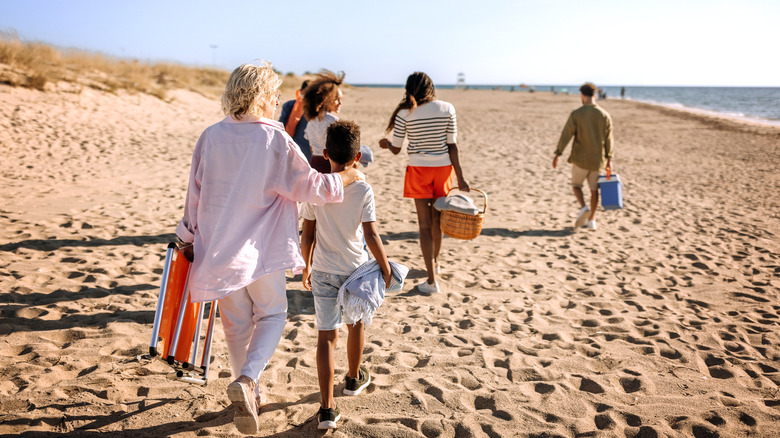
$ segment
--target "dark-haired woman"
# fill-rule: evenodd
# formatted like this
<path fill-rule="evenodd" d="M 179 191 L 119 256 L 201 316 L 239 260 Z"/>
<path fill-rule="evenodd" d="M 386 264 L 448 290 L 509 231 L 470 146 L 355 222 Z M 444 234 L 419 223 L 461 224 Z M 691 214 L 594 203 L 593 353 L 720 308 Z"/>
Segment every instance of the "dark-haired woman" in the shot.
<path fill-rule="evenodd" d="M 343 83 L 344 73 L 337 74 L 324 70 L 316 75 L 315 79 L 311 80 L 303 92 L 304 114 L 307 124 L 304 136 L 308 141 L 311 148 L 310 166 L 321 173 L 330 173 L 330 162 L 322 156 L 326 141 L 327 127 L 339 119 L 337 115 L 342 103 L 342 92 L 339 87 Z"/>
<path fill-rule="evenodd" d="M 386 133 L 393 132 L 392 141 L 385 139 L 380 140 L 379 146 L 392 152 L 397 155 L 402 149 L 404 138 L 408 139 L 407 151 L 409 156 L 404 185 L 404 197 L 414 199 L 417 213 L 420 236 L 420 245 L 428 276 L 427 280 L 418 284 L 418 290 L 423 293 L 435 293 L 441 291 L 436 278 L 439 270 L 439 256 L 442 240 L 442 234 L 440 224 L 440 212 L 432 207 L 436 198 L 446 196 L 457 177 L 457 185 L 460 190 L 469 191 L 469 185 L 463 176 L 460 164 L 456 142 L 457 130 L 455 109 L 450 103 L 436 100 L 434 84 L 427 74 L 420 72 L 415 72 L 408 77 L 405 87 L 405 95 L 394 111 L 388 122 Z"/>

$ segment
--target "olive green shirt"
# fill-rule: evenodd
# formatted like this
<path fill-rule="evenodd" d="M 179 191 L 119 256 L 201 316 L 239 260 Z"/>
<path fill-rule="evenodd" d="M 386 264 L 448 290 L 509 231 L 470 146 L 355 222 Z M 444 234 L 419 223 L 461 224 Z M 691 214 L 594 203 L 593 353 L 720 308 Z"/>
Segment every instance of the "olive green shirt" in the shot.
<path fill-rule="evenodd" d="M 596 171 L 600 170 L 605 166 L 606 160 L 612 158 L 613 148 L 612 123 L 610 115 L 596 104 L 586 104 L 571 113 L 562 132 L 555 152 L 556 156 L 562 154 L 572 137 L 574 138 L 571 153 L 567 161 L 584 169 Z"/>

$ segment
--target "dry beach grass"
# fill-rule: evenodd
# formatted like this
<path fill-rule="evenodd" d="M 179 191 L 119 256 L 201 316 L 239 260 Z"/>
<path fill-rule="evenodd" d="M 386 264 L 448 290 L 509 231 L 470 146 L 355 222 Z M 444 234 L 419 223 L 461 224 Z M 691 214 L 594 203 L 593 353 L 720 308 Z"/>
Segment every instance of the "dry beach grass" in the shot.
<path fill-rule="evenodd" d="M 168 99 L 167 92 L 176 89 L 186 89 L 210 96 L 218 96 L 224 88 L 229 72 L 219 69 L 186 66 L 168 62 L 149 63 L 136 60 L 123 60 L 99 53 L 75 49 L 59 49 L 47 44 L 38 42 L 22 41 L 14 31 L 0 31 L 0 83 L 42 90 L 50 89 L 59 86 L 71 91 L 78 91 L 86 87 L 113 92 L 120 90 L 149 94 L 162 99 Z"/>
<path fill-rule="evenodd" d="M 568 188 L 568 171 L 551 169 L 552 152 L 567 114 L 579 104 L 576 96 L 445 89 L 438 94 L 457 107 L 464 169 L 473 186 L 488 192 L 491 200 L 482 235 L 472 241 L 444 240 L 442 294 L 423 297 L 413 284 L 423 278 L 413 203 L 400 197 L 405 159 L 374 147 L 401 90 L 347 88 L 341 117 L 356 121 L 363 128 L 363 141 L 375 149 L 376 162 L 364 170 L 377 195 L 379 225 L 389 257 L 413 268 L 402 292 L 388 297 L 367 332 L 365 360 L 375 377 L 367 392 L 356 398 L 337 397 L 344 418 L 334 436 L 394 437 L 691 436 L 780 436 L 780 295 L 780 173 L 780 129 L 694 115 L 631 102 L 605 101 L 616 128 L 616 169 L 624 181 L 625 209 L 598 213 L 599 231 L 574 233 L 569 227 L 577 208 Z M 167 379 L 168 365 L 146 357 L 165 248 L 181 215 L 192 148 L 203 129 L 221 118 L 218 99 L 179 89 L 167 90 L 167 102 L 144 93 L 86 87 L 79 93 L 0 86 L 0 310 L 0 434 L 98 436 L 237 436 L 224 390 L 232 378 L 220 325 L 214 343 L 213 379 L 204 388 Z M 318 436 L 313 418 L 318 406 L 313 301 L 296 278 L 288 282 L 289 321 L 276 355 L 260 381 L 268 387 L 270 403 L 262 410 L 260 436 Z M 343 341 L 338 350 L 337 375 L 345 372 Z"/>

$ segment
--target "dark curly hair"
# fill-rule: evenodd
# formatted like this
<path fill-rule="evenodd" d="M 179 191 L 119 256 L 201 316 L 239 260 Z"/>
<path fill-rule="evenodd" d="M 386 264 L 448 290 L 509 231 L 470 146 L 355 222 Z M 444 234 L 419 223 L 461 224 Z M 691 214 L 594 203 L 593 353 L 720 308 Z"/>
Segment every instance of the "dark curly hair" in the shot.
<path fill-rule="evenodd" d="M 327 70 L 323 70 L 315 75 L 315 79 L 311 80 L 303 92 L 304 114 L 307 120 L 320 119 L 327 109 L 335 102 L 338 97 L 338 91 L 339 87 L 343 82 L 345 74 L 342 71 L 337 74 Z"/>
<path fill-rule="evenodd" d="M 435 87 L 430 77 L 426 74 L 422 72 L 413 72 L 407 79 L 405 87 L 405 93 L 404 97 L 395 109 L 390 119 L 386 128 L 386 132 L 390 132 L 394 128 L 395 119 L 400 110 L 405 109 L 412 111 L 419 105 L 435 100 Z"/>
<path fill-rule="evenodd" d="M 338 120 L 327 127 L 326 150 L 330 159 L 339 164 L 345 164 L 354 159 L 360 151 L 360 127 L 352 121 Z"/>

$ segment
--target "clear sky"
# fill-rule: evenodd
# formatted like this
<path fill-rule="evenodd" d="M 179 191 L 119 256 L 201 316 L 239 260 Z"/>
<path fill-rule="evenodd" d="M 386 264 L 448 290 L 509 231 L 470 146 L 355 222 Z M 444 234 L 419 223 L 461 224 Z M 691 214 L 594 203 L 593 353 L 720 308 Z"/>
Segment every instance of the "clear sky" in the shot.
<path fill-rule="evenodd" d="M 269 59 L 279 71 L 299 74 L 324 68 L 345 71 L 347 82 L 400 84 L 412 71 L 426 71 L 437 84 L 453 84 L 462 72 L 467 84 L 578 84 L 587 80 L 603 85 L 701 85 L 780 86 L 780 0 L 591 0 L 528 0 L 524 1 L 466 0 L 433 1 L 417 0 L 374 1 L 370 0 L 271 1 L 139 0 L 0 0 L 0 31 L 16 30 L 23 40 L 37 40 L 59 46 L 99 51 L 120 57 L 151 61 L 174 61 L 190 65 L 216 66 L 230 70 L 243 63 Z"/>

